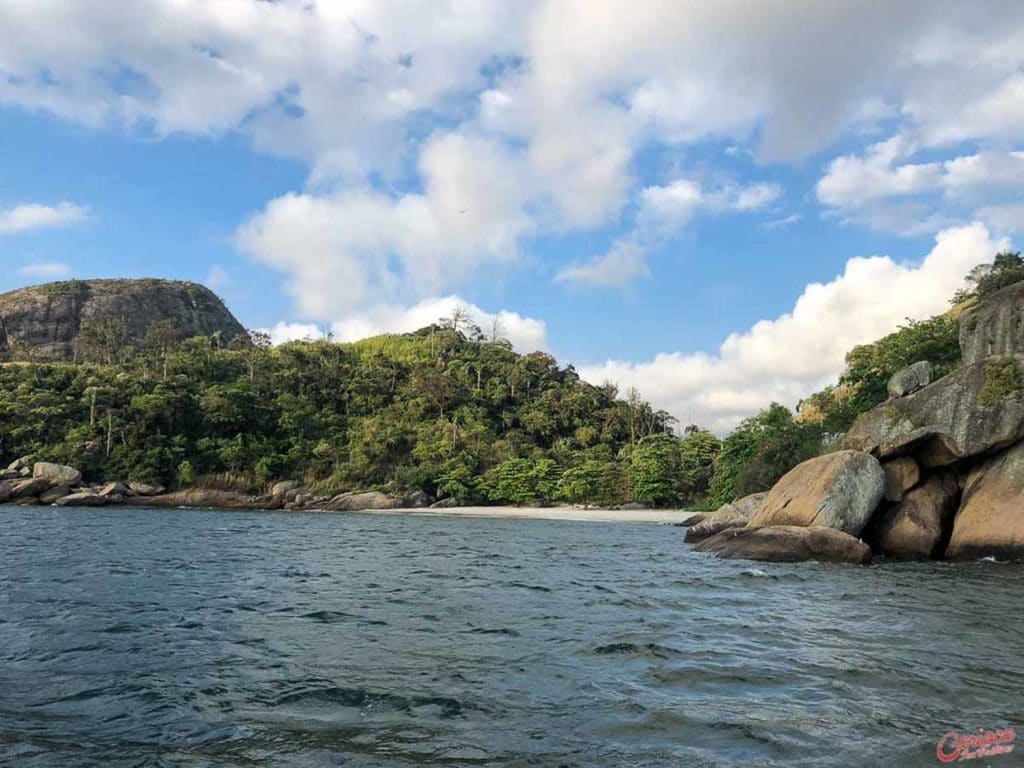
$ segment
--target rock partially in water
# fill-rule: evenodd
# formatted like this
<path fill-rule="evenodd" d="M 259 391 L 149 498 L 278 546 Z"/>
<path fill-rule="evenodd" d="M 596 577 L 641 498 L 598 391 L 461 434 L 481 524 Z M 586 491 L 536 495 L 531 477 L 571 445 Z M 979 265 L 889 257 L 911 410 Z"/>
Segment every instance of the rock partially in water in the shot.
<path fill-rule="evenodd" d="M 887 392 L 890 398 L 903 397 L 920 389 L 932 382 L 933 368 L 929 361 L 919 361 L 896 372 L 889 380 L 887 384 Z"/>
<path fill-rule="evenodd" d="M 67 506 L 86 507 L 99 506 L 103 506 L 110 502 L 108 498 L 91 491 L 83 491 L 70 494 L 56 500 L 55 504 L 62 507 Z"/>
<path fill-rule="evenodd" d="M 16 499 L 28 497 L 37 497 L 50 488 L 51 484 L 48 480 L 39 477 L 24 479 L 16 482 L 11 489 L 11 498 Z"/>
<path fill-rule="evenodd" d="M 919 486 L 908 492 L 901 502 L 891 508 L 879 511 L 872 522 L 869 537 L 875 551 L 890 557 L 905 559 L 928 559 L 941 557 L 946 544 L 960 497 L 960 488 L 956 478 L 950 472 L 930 477 Z"/>
<path fill-rule="evenodd" d="M 750 521 L 750 526 L 826 526 L 855 536 L 861 532 L 881 500 L 885 483 L 885 475 L 879 463 L 874 457 L 862 452 L 845 450 L 814 458 L 800 464 L 781 478 L 772 489 Z"/>
<path fill-rule="evenodd" d="M 254 497 L 233 492 L 207 489 L 188 489 L 165 494 L 146 497 L 141 496 L 133 499 L 133 503 L 139 506 L 161 507 L 170 508 L 181 507 L 235 509 L 274 509 L 281 505 L 279 499 L 276 505 L 271 497 Z"/>
<path fill-rule="evenodd" d="M 46 504 L 53 504 L 59 500 L 59 499 L 68 495 L 72 492 L 68 486 L 64 485 L 58 485 L 53 487 L 41 494 L 39 498 L 41 503 Z"/>
<path fill-rule="evenodd" d="M 1024 559 L 1024 443 L 1020 443 L 975 467 L 966 478 L 960 508 L 955 517 L 952 537 L 946 552 L 947 559 L 960 560 L 993 556 L 999 559 Z"/>
<path fill-rule="evenodd" d="M 723 530 L 734 527 L 746 525 L 752 516 L 756 513 L 767 496 L 768 492 L 760 492 L 742 498 L 724 505 L 691 525 L 684 536 L 684 541 L 690 543 L 699 542 Z"/>
<path fill-rule="evenodd" d="M 724 559 L 745 559 L 776 562 L 794 562 L 813 561 L 860 564 L 867 564 L 871 558 L 871 548 L 855 537 L 832 528 L 820 527 L 785 526 L 747 526 L 727 529 L 703 541 L 695 547 L 695 551 L 706 552 Z"/>

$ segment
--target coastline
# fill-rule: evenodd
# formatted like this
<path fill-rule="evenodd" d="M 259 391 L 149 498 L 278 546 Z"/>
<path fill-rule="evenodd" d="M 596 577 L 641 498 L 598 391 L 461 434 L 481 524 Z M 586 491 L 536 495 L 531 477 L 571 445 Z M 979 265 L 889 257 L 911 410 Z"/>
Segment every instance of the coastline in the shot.
<path fill-rule="evenodd" d="M 676 525 L 685 523 L 700 513 L 688 510 L 668 509 L 628 510 L 600 509 L 581 509 L 570 507 L 551 507 L 468 506 L 443 508 L 407 508 L 364 510 L 356 512 L 364 514 L 471 517 L 482 518 L 552 520 L 591 522 L 630 523 Z"/>

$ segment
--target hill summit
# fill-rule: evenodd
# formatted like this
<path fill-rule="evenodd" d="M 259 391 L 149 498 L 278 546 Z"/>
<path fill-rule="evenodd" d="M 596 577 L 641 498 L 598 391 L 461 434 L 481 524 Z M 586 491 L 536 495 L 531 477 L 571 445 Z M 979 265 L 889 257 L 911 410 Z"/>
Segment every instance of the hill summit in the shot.
<path fill-rule="evenodd" d="M 78 359 L 82 334 L 102 335 L 110 344 L 138 345 L 156 324 L 181 338 L 219 334 L 224 341 L 245 333 L 245 329 L 214 293 L 204 286 L 191 282 L 154 279 L 109 279 L 105 280 L 72 280 L 27 287 L 0 295 L 0 357 L 35 361 L 69 361 Z"/>

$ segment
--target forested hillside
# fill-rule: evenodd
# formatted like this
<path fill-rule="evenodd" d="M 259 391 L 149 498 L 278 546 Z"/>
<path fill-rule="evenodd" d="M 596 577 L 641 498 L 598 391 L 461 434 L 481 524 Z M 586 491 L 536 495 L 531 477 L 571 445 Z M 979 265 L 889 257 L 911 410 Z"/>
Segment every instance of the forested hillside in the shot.
<path fill-rule="evenodd" d="M 78 466 L 90 479 L 123 478 L 182 486 L 202 485 L 255 491 L 283 478 L 301 479 L 322 492 L 371 489 L 416 490 L 462 502 L 589 502 L 611 504 L 635 501 L 661 505 L 714 505 L 769 487 L 795 464 L 829 449 L 857 415 L 885 400 L 887 378 L 911 362 L 928 359 L 941 375 L 959 364 L 956 310 L 905 326 L 877 342 L 852 349 L 840 382 L 804 400 L 797 413 L 775 403 L 721 439 L 696 426 L 681 426 L 630 391 L 623 398 L 613 385 L 594 386 L 544 353 L 518 355 L 497 331 L 486 336 L 462 312 L 412 334 L 381 336 L 350 344 L 306 340 L 273 347 L 261 333 L 237 337 L 225 348 L 218 336 L 181 339 L 172 323 L 156 321 L 140 344 L 126 345 L 113 317 L 98 318 L 81 329 L 76 363 L 38 363 L 15 359 L 0 366 L 0 460 L 26 456 Z M 954 298 L 960 305 L 1023 276 L 1020 254 L 999 254 L 996 261 L 968 277 L 971 287 Z"/>

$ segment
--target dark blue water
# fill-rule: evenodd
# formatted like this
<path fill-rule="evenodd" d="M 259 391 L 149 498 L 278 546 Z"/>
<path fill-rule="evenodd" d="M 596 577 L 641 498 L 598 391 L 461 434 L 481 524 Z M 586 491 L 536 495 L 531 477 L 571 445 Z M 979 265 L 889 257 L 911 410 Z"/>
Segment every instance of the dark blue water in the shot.
<path fill-rule="evenodd" d="M 948 730 L 1021 726 L 1024 695 L 1024 567 L 992 563 L 872 566 L 778 565 L 717 561 L 689 551 L 678 528 L 635 525 L 359 515 L 2 508 L 0 517 L 0 762 L 19 765 L 316 766 L 893 766 L 935 765 L 935 743 Z M 1019 765 L 1022 745 L 1015 754 L 992 759 L 991 765 Z"/>

